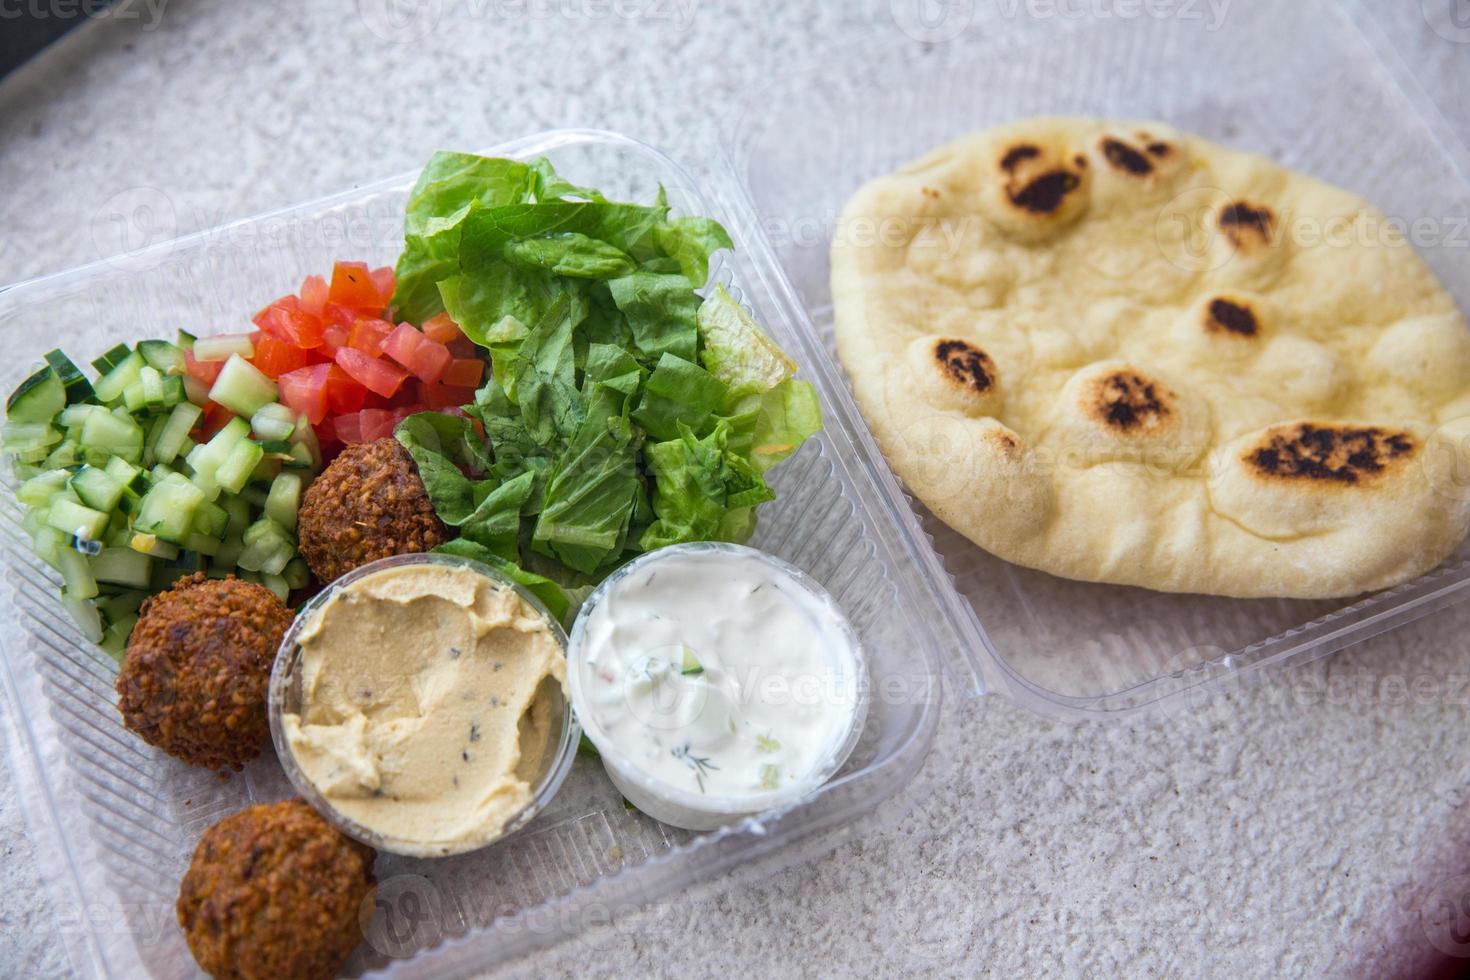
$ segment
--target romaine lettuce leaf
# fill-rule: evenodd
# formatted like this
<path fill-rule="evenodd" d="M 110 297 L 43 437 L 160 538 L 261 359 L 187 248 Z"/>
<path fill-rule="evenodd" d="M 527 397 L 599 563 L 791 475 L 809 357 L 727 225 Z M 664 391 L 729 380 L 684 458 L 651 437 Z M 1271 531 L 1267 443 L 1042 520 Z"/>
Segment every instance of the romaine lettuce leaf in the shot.
<path fill-rule="evenodd" d="M 461 536 L 443 550 L 480 559 L 517 576 L 561 616 L 570 606 L 566 587 L 580 592 L 641 550 L 687 541 L 747 539 L 754 529 L 757 505 L 774 497 L 762 474 L 821 427 L 821 410 L 811 385 L 792 379 L 797 367 L 720 285 L 701 300 L 713 253 L 732 245 L 723 227 L 706 217 L 672 217 L 663 189 L 651 206 L 618 202 L 561 178 L 546 160 L 499 161 L 448 152 L 432 159 L 409 199 L 395 301 L 404 317 L 419 321 L 444 309 L 491 357 L 491 372 L 462 417 L 424 413 L 404 420 L 396 434 L 413 455 L 436 510 Z"/>

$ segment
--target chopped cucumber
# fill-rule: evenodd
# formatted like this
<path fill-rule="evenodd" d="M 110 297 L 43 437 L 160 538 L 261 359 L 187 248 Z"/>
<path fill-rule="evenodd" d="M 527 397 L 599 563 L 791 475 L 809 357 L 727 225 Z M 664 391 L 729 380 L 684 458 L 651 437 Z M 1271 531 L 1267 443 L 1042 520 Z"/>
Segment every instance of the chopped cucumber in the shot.
<path fill-rule="evenodd" d="M 303 558 L 297 557 L 288 562 L 282 574 L 289 588 L 293 590 L 304 588 L 310 583 L 310 572 Z"/>
<path fill-rule="evenodd" d="M 97 581 L 122 585 L 137 589 L 147 589 L 150 583 L 153 560 L 148 556 L 130 548 L 107 548 L 91 558 L 91 571 Z"/>
<path fill-rule="evenodd" d="M 230 514 L 224 507 L 214 502 L 202 501 L 196 511 L 193 524 L 193 530 L 208 537 L 217 538 L 223 537 L 229 525 Z"/>
<path fill-rule="evenodd" d="M 290 587 L 282 575 L 265 573 L 261 575 L 261 584 L 271 591 L 284 603 L 289 597 Z"/>
<path fill-rule="evenodd" d="M 120 457 L 112 457 L 105 465 L 105 470 L 127 488 L 143 493 L 148 487 L 148 481 L 141 468 Z"/>
<path fill-rule="evenodd" d="M 100 540 L 107 528 L 110 516 L 103 512 L 72 501 L 58 494 L 51 502 L 48 509 L 47 523 L 52 527 L 64 533 L 93 540 Z"/>
<path fill-rule="evenodd" d="M 75 466 L 81 462 L 82 452 L 78 439 L 68 437 L 54 448 L 42 465 L 47 469 L 66 468 Z"/>
<path fill-rule="evenodd" d="M 230 570 L 235 568 L 245 547 L 242 537 L 238 533 L 227 536 L 223 543 L 212 557 L 211 568 L 215 569 Z"/>
<path fill-rule="evenodd" d="M 149 407 L 162 407 L 164 399 L 164 382 L 163 375 L 154 367 L 146 365 L 139 372 L 139 383 L 142 387 L 145 405 Z"/>
<path fill-rule="evenodd" d="M 232 354 L 209 391 L 210 399 L 245 418 L 250 418 L 265 405 L 276 401 L 278 392 L 276 383 L 238 354 Z"/>
<path fill-rule="evenodd" d="M 84 466 L 70 478 L 69 485 L 85 505 L 96 510 L 110 513 L 117 508 L 124 490 L 124 484 L 104 469 L 93 466 Z"/>
<path fill-rule="evenodd" d="M 197 338 L 197 336 L 180 328 L 177 332 L 176 346 L 182 351 L 192 351 Z"/>
<path fill-rule="evenodd" d="M 131 352 L 108 370 L 93 386 L 96 398 L 105 403 L 113 402 L 122 397 L 126 388 L 139 380 L 139 375 L 145 363 L 141 355 Z"/>
<path fill-rule="evenodd" d="M 80 369 L 60 350 L 54 349 L 45 355 L 45 359 L 64 386 L 67 405 L 83 402 L 94 395 L 92 386 Z"/>
<path fill-rule="evenodd" d="M 254 355 L 254 346 L 249 334 L 221 335 L 195 339 L 192 350 L 195 360 L 202 362 L 211 362 L 224 361 L 235 356 L 248 358 Z M 248 415 L 253 413 L 242 413 Z"/>
<path fill-rule="evenodd" d="M 303 446 L 308 454 L 306 462 L 302 464 L 315 469 L 320 467 L 323 461 L 320 446 L 313 427 L 304 413 L 297 416 L 295 433 L 291 440 L 299 446 Z"/>
<path fill-rule="evenodd" d="M 302 495 L 303 481 L 297 473 L 284 472 L 274 478 L 264 506 L 265 515 L 288 531 L 295 531 L 297 524 L 297 515 Z"/>
<path fill-rule="evenodd" d="M 124 658 L 131 631 L 138 621 L 139 617 L 137 613 L 127 614 L 108 624 L 98 642 L 102 649 L 120 663 Z"/>
<path fill-rule="evenodd" d="M 149 534 L 174 544 L 183 544 L 191 530 L 195 511 L 205 497 L 204 491 L 179 474 L 171 474 L 155 484 L 144 496 L 134 523 L 134 529 L 141 534 Z"/>
<path fill-rule="evenodd" d="M 229 455 L 219 466 L 215 474 L 215 481 L 221 489 L 231 493 L 238 493 L 244 489 L 256 467 L 262 462 L 264 451 L 260 445 L 248 439 L 242 439 L 234 446 Z"/>
<path fill-rule="evenodd" d="M 183 373 L 185 362 L 183 352 L 179 347 L 165 340 L 141 340 L 136 348 L 148 365 L 163 374 L 178 375 Z"/>
<path fill-rule="evenodd" d="M 195 531 L 190 533 L 185 540 L 184 545 L 188 552 L 192 552 L 212 557 L 217 554 L 223 542 L 216 538 Z"/>
<path fill-rule="evenodd" d="M 131 354 L 131 348 L 124 344 L 119 344 L 91 362 L 93 368 L 100 374 L 105 374 Z"/>
<path fill-rule="evenodd" d="M 64 440 L 63 433 L 46 422 L 26 422 L 13 420 L 7 420 L 0 432 L 0 449 L 25 463 L 39 463 L 45 461 L 56 445 Z"/>
<path fill-rule="evenodd" d="M 34 551 L 47 564 L 59 570 L 60 566 L 60 554 L 69 547 L 67 543 L 68 535 L 48 525 L 44 525 L 37 528 L 33 533 Z"/>
<path fill-rule="evenodd" d="M 90 597 L 81 597 L 62 590 L 62 602 L 84 636 L 91 642 L 96 643 L 102 640 L 104 633 L 98 608 L 86 599 Z"/>
<path fill-rule="evenodd" d="M 137 613 L 147 597 L 146 591 L 127 590 L 99 599 L 98 608 L 104 618 L 110 623 L 114 623 L 129 615 Z"/>
<path fill-rule="evenodd" d="M 170 463 L 178 456 L 190 432 L 202 416 L 202 410 L 197 406 L 187 402 L 182 402 L 174 406 L 159 434 L 154 446 L 154 456 L 159 462 Z"/>
<path fill-rule="evenodd" d="M 296 431 L 296 417 L 292 410 L 281 404 L 273 402 L 261 407 L 251 418 L 251 426 L 255 437 L 263 442 L 289 440 Z"/>
<path fill-rule="evenodd" d="M 225 534 L 237 537 L 242 536 L 251 523 L 250 507 L 248 501 L 238 498 L 228 499 L 223 506 L 229 516 L 225 530 Z"/>
<path fill-rule="evenodd" d="M 58 468 L 44 471 L 40 474 L 25 481 L 16 491 L 16 497 L 21 503 L 31 507 L 38 507 L 47 505 L 55 494 L 65 486 L 72 474 L 68 469 Z"/>
<path fill-rule="evenodd" d="M 67 405 L 67 392 L 63 381 L 50 365 L 35 372 L 22 382 L 9 397 L 6 407 L 7 419 L 18 422 L 48 423 Z"/>
<path fill-rule="evenodd" d="M 211 500 L 217 497 L 220 489 L 217 479 L 217 471 L 233 451 L 238 443 L 245 439 L 249 432 L 249 424 L 243 419 L 236 417 L 231 419 L 208 442 L 195 447 L 185 459 L 194 473 L 193 481 Z"/>
<path fill-rule="evenodd" d="M 246 531 L 243 539 L 245 546 L 237 562 L 240 568 L 265 574 L 280 574 L 295 555 L 295 541 L 284 528 L 268 517 L 256 521 Z"/>
<path fill-rule="evenodd" d="M 91 414 L 96 413 L 110 414 L 106 409 L 98 405 L 88 404 L 69 405 L 59 413 L 56 420 L 58 424 L 68 429 L 79 429 Z"/>
<path fill-rule="evenodd" d="M 58 554 L 58 564 L 65 586 L 65 591 L 67 595 L 77 599 L 90 599 L 96 597 L 99 593 L 98 585 L 87 557 L 72 549 L 64 548 Z"/>
<path fill-rule="evenodd" d="M 80 444 L 88 460 L 96 465 L 105 465 L 109 456 L 119 456 L 131 463 L 137 463 L 141 461 L 145 435 L 143 429 L 128 417 L 121 418 L 112 413 L 97 411 L 89 414 L 81 427 Z"/>

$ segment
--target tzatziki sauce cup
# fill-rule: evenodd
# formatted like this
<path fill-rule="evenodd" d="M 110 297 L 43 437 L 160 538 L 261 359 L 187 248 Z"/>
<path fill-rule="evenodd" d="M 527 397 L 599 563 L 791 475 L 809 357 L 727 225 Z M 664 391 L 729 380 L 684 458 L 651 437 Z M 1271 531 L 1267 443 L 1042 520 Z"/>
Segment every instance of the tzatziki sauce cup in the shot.
<path fill-rule="evenodd" d="M 760 813 L 782 809 L 813 794 L 839 771 L 863 733 L 870 686 L 863 647 L 847 618 L 824 588 L 800 570 L 757 549 L 726 543 L 697 543 L 666 547 L 644 555 L 614 572 L 590 594 L 574 623 L 568 650 L 568 689 L 585 734 L 598 751 L 610 780 L 634 807 L 662 822 L 691 830 L 712 830 Z"/>

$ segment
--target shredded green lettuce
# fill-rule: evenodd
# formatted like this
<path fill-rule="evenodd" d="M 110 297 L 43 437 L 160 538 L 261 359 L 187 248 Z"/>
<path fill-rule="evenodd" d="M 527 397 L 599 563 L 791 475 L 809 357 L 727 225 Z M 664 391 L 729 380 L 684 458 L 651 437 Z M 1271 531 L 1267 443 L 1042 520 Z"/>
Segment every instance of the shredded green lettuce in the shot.
<path fill-rule="evenodd" d="M 394 303 L 399 316 L 419 322 L 444 310 L 490 355 L 491 372 L 464 415 L 424 413 L 403 420 L 395 435 L 414 457 L 436 511 L 460 536 L 440 550 L 486 561 L 510 573 L 562 617 L 570 598 L 642 551 L 683 542 L 710 540 L 744 541 L 754 532 L 756 506 L 775 497 L 763 474 L 822 428 L 821 409 L 813 387 L 793 377 L 797 367 L 723 287 L 716 284 L 704 299 L 712 254 L 733 244 L 719 223 L 704 217 L 672 217 L 662 191 L 653 205 L 622 203 L 566 181 L 543 159 L 522 162 L 440 152 L 428 164 L 409 198 Z"/>

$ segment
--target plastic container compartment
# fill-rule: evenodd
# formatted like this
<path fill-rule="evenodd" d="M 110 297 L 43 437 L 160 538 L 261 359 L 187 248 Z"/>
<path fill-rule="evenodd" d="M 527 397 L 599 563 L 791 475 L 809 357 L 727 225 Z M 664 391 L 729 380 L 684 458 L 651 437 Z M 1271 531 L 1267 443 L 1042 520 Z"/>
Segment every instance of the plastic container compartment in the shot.
<path fill-rule="evenodd" d="M 516 835 L 475 853 L 429 861 L 380 856 L 378 912 L 348 971 L 443 976 L 480 971 L 659 899 L 732 873 L 759 875 L 816 853 L 857 832 L 854 821 L 883 818 L 882 803 L 907 784 L 926 755 L 939 714 L 939 651 L 956 645 L 919 563 L 919 541 L 906 527 L 910 513 L 867 478 L 882 465 L 856 442 L 839 403 L 824 433 L 771 473 L 780 499 L 765 506 L 753 545 L 775 554 L 818 580 L 840 602 L 862 640 L 875 692 L 860 741 L 834 780 L 809 801 L 704 835 L 676 831 L 626 809 L 596 759 L 580 758 L 547 808 Z M 115 706 L 113 661 L 74 630 L 55 596 L 56 578 L 30 553 L 13 496 L 0 493 L 0 542 L 4 563 L 0 673 L 14 725 L 10 744 L 31 830 L 65 920 L 59 925 L 74 968 L 88 975 L 194 976 L 195 968 L 173 916 L 178 883 L 200 834 L 213 821 L 252 803 L 293 795 L 272 750 L 228 781 L 173 761 L 122 729 Z M 0 380 L 6 391 L 53 345 L 90 357 L 123 339 L 167 334 L 184 325 L 202 332 L 237 328 L 265 303 L 342 257 L 391 264 L 401 246 L 402 206 L 417 174 L 408 174 L 327 199 L 154 247 L 128 256 L 0 291 L 0 324 L 9 345 Z M 491 148 L 486 153 L 522 157 L 545 154 L 568 178 L 632 200 L 651 200 L 662 183 L 676 212 L 715 216 L 729 228 L 738 250 L 720 255 L 713 271 L 800 362 L 819 360 L 780 274 L 732 187 L 700 183 L 666 157 L 635 141 L 604 133 L 559 131 Z M 827 389 L 828 405 L 845 396 Z"/>
<path fill-rule="evenodd" d="M 810 70 L 772 84 L 736 122 L 731 154 L 774 249 L 825 345 L 832 350 L 828 247 L 839 211 L 859 185 L 967 132 L 1026 116 L 1061 114 L 1162 120 L 1358 191 L 1409 226 L 1422 217 L 1431 229 L 1418 248 L 1465 309 L 1470 310 L 1470 265 L 1464 260 L 1470 189 L 1434 123 L 1440 117 L 1396 77 L 1365 34 L 1364 10 L 1326 0 L 1229 5 L 1218 25 L 1203 5 L 1164 5 L 1178 15 L 1084 20 L 1051 6 L 1052 17 L 995 14 L 961 22 L 970 4 L 948 4 L 948 17 L 915 22 L 913 39 L 892 28 L 868 46 L 819 54 Z M 946 579 L 941 599 L 964 643 L 957 676 L 979 693 L 997 689 L 1041 714 L 1070 719 L 1124 714 L 1190 691 L 1178 704 L 1188 709 L 1210 684 L 1232 682 L 1254 668 L 1305 662 L 1470 597 L 1470 545 L 1463 546 L 1443 567 L 1408 585 L 1353 601 L 1232 600 L 1072 582 L 1009 564 L 987 555 L 913 503 L 931 543 L 925 560 Z"/>

